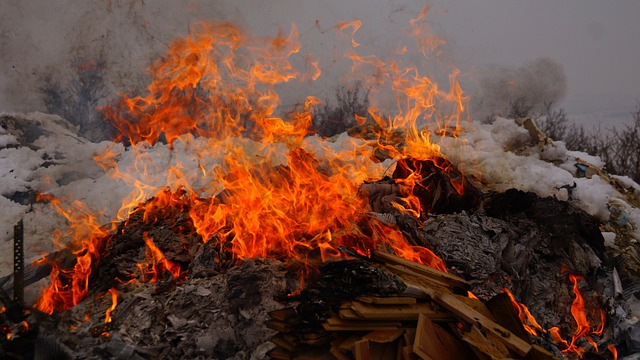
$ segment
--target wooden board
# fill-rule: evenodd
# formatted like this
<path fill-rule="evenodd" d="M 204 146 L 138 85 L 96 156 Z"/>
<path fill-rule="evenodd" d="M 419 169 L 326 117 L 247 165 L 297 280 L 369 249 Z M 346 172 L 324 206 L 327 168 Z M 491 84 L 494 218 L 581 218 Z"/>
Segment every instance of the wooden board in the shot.
<path fill-rule="evenodd" d="M 395 305 L 414 304 L 417 302 L 416 298 L 410 297 L 370 297 L 362 296 L 357 299 L 358 301 L 369 304 L 391 305 Z"/>
<path fill-rule="evenodd" d="M 372 258 L 377 261 L 384 263 L 384 264 L 399 265 L 406 267 L 419 274 L 432 279 L 448 284 L 452 287 L 458 287 L 464 290 L 468 290 L 470 287 L 466 280 L 454 275 L 420 264 L 414 262 L 391 254 L 379 251 L 372 251 Z"/>
<path fill-rule="evenodd" d="M 352 358 L 349 353 L 345 353 L 339 350 L 337 347 L 333 346 L 330 348 L 330 352 L 336 359 L 341 360 L 352 360 Z"/>
<path fill-rule="evenodd" d="M 403 328 L 400 328 L 392 330 L 380 330 L 374 331 L 364 336 L 363 339 L 369 340 L 370 342 L 381 343 L 388 343 L 392 342 L 401 337 L 404 333 L 405 329 Z"/>
<path fill-rule="evenodd" d="M 486 305 L 493 315 L 496 322 L 503 326 L 510 331 L 529 343 L 531 343 L 528 332 L 525 329 L 518 315 L 517 311 L 513 305 L 509 296 L 505 293 L 500 293 L 488 301 Z"/>
<path fill-rule="evenodd" d="M 341 309 L 338 311 L 338 315 L 341 319 L 350 320 L 365 320 L 361 316 L 356 313 L 353 309 L 349 308 L 347 309 Z"/>
<path fill-rule="evenodd" d="M 269 320 L 265 322 L 266 327 L 277 331 L 283 333 L 287 333 L 292 331 L 292 325 L 281 321 L 275 320 Z"/>
<path fill-rule="evenodd" d="M 292 324 L 298 323 L 300 321 L 297 315 L 295 308 L 290 307 L 286 308 L 274 310 L 268 313 L 269 317 L 272 319 L 287 323 Z"/>
<path fill-rule="evenodd" d="M 286 350 L 290 352 L 294 352 L 300 350 L 300 347 L 284 338 L 282 334 L 278 334 L 269 341 L 271 342 L 277 346 Z"/>
<path fill-rule="evenodd" d="M 485 335 L 474 324 L 466 331 L 460 331 L 462 340 L 471 346 L 479 357 L 486 357 L 492 360 L 500 360 L 510 358 L 509 352 L 505 345 L 498 339 L 495 339 L 490 332 Z"/>
<path fill-rule="evenodd" d="M 422 359 L 429 360 L 447 360 L 470 359 L 474 359 L 475 355 L 468 346 L 455 337 L 445 329 L 439 326 L 432 321 L 428 317 L 421 315 L 419 318 L 412 351 Z"/>
<path fill-rule="evenodd" d="M 449 293 L 432 291 L 432 289 L 423 288 L 424 291 L 437 303 L 450 311 L 461 319 L 470 324 L 477 324 L 485 330 L 492 333 L 511 350 L 519 356 L 524 357 L 531 351 L 532 346 L 522 339 L 518 337 L 505 328 L 491 320 L 466 304 L 458 299 L 455 295 Z"/>
<path fill-rule="evenodd" d="M 354 348 L 353 353 L 356 360 L 371 360 L 371 357 L 369 345 L 369 341 L 367 340 L 359 340 L 354 344 Z"/>
<path fill-rule="evenodd" d="M 348 321 L 337 318 L 328 318 L 322 325 L 325 330 L 330 331 L 363 331 L 386 330 L 393 330 L 401 327 L 401 323 L 397 321 Z"/>
<path fill-rule="evenodd" d="M 356 314 L 365 319 L 376 320 L 418 321 L 418 314 L 424 314 L 434 320 L 441 321 L 448 321 L 453 320 L 451 314 L 434 310 L 430 304 L 426 303 L 420 303 L 408 305 L 383 305 L 367 304 L 359 302 L 352 302 L 352 308 Z"/>

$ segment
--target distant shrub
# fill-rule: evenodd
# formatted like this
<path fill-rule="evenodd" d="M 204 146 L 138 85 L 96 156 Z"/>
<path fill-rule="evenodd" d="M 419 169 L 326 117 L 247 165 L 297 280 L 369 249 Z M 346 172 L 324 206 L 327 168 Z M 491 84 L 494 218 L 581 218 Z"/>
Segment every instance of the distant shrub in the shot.
<path fill-rule="evenodd" d="M 571 123 L 563 109 L 554 109 L 552 104 L 547 104 L 544 111 L 540 114 L 526 114 L 525 116 L 531 115 L 537 118 L 540 129 L 549 137 L 556 140 L 564 141 L 568 149 L 584 152 L 601 157 L 608 172 L 615 174 L 628 176 L 640 184 L 640 102 L 631 114 L 632 122 L 620 128 L 614 127 L 610 129 L 603 130 L 600 126 L 589 131 L 580 125 Z M 514 113 L 522 109 L 514 104 Z"/>
<path fill-rule="evenodd" d="M 332 105 L 329 101 L 321 108 L 316 110 L 312 126 L 312 130 L 318 134 L 325 137 L 330 137 L 339 134 L 356 125 L 356 115 L 365 118 L 368 116 L 369 101 L 368 99 L 369 91 L 362 91 L 360 82 L 356 82 L 352 87 L 348 87 L 341 85 L 336 88 L 336 103 Z"/>
<path fill-rule="evenodd" d="M 96 142 L 115 138 L 116 130 L 104 117 L 100 108 L 107 95 L 107 90 L 104 77 L 106 66 L 106 61 L 100 59 L 94 60 L 88 60 L 81 58 L 76 58 L 72 66 L 76 69 L 74 76 L 69 81 L 61 81 L 48 74 L 42 76 L 42 85 L 39 90 L 42 95 L 47 112 L 61 116 L 73 124 L 79 126 L 79 134 L 92 141 Z"/>

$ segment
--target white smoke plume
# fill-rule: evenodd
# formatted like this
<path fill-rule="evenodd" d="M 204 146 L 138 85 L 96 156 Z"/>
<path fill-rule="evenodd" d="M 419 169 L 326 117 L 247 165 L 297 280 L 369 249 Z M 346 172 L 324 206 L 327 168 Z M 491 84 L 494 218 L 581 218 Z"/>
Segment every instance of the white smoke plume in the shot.
<path fill-rule="evenodd" d="M 543 111 L 547 104 L 556 104 L 564 98 L 567 90 L 567 81 L 562 65 L 549 58 L 539 58 L 518 68 L 498 65 L 487 65 L 481 69 L 477 87 L 473 92 L 470 105 L 473 118 L 479 121 L 486 121 L 495 116 L 508 116 L 515 108 L 532 113 Z"/>

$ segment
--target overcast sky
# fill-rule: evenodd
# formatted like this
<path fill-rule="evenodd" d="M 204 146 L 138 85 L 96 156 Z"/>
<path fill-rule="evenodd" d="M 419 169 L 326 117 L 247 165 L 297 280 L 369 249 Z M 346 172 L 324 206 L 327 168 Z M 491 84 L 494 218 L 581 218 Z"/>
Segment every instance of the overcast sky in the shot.
<path fill-rule="evenodd" d="M 443 12 L 431 18 L 440 26 L 443 36 L 452 42 L 456 61 L 460 66 L 469 70 L 472 66 L 483 63 L 497 63 L 517 66 L 536 57 L 549 57 L 562 65 L 568 80 L 568 91 L 563 105 L 572 113 L 594 113 L 620 110 L 625 111 L 632 110 L 640 97 L 640 1 L 634 0 L 603 1 L 599 0 L 493 0 L 473 1 L 439 0 L 434 8 Z"/>
<path fill-rule="evenodd" d="M 423 2 L 400 0 L 303 0 L 239 1 L 231 0 L 150 1 L 130 0 L 88 0 L 80 3 L 73 0 L 7 0 L 0 2 L 0 66 L 0 110 L 33 110 L 38 107 L 34 89 L 43 73 L 57 75 L 77 54 L 96 54 L 99 47 L 105 50 L 111 64 L 114 88 L 123 91 L 152 55 L 162 53 L 170 39 L 185 34 L 193 22 L 203 19 L 228 20 L 238 23 L 253 33 L 273 35 L 279 25 L 288 31 L 292 22 L 298 24 L 305 49 L 326 60 L 333 56 L 334 31 L 322 32 L 340 20 L 363 19 L 363 26 L 356 36 L 365 51 L 381 54 L 390 52 L 407 39 L 402 31 L 423 6 Z M 439 61 L 456 65 L 462 72 L 462 80 L 471 84 L 484 64 L 518 67 L 542 57 L 547 57 L 562 65 L 567 78 L 567 93 L 562 105 L 572 114 L 588 114 L 592 117 L 617 111 L 627 114 L 640 98 L 640 0 L 432 0 L 428 19 L 435 34 L 447 41 Z M 331 76 L 342 69 L 326 68 L 326 85 L 331 82 Z"/>

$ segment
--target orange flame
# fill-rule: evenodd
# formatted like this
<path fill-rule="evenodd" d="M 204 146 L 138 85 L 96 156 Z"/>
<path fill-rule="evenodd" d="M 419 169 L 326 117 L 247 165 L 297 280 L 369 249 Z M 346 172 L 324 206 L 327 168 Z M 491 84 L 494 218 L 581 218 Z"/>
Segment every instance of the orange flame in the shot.
<path fill-rule="evenodd" d="M 545 330 L 541 327 L 525 305 L 517 301 L 514 295 L 508 290 L 509 289 L 504 288 L 500 291 L 508 295 L 513 305 L 516 309 L 518 311 L 518 315 L 526 331 L 530 333 L 531 335 L 536 336 L 541 335 L 539 334 Z"/>
<path fill-rule="evenodd" d="M 109 292 L 111 295 L 112 304 L 109 309 L 106 310 L 105 315 L 105 323 L 110 323 L 112 320 L 111 314 L 115 309 L 117 305 L 118 301 L 118 292 L 115 288 L 111 288 L 110 287 Z"/>
<path fill-rule="evenodd" d="M 613 357 L 613 360 L 617 360 L 618 356 L 617 350 L 615 346 L 613 345 L 608 345 L 608 350 L 612 353 Z"/>
<path fill-rule="evenodd" d="M 579 339 L 583 339 L 589 343 L 597 353 L 599 351 L 597 344 L 589 335 L 595 335 L 600 336 L 603 332 L 606 319 L 604 310 L 599 309 L 600 317 L 600 325 L 593 331 L 592 326 L 588 321 L 585 309 L 585 302 L 578 285 L 578 281 L 583 279 L 583 277 L 575 274 L 569 274 L 569 279 L 573 286 L 575 297 L 571 307 L 571 313 L 577 325 L 570 342 L 563 338 L 558 327 L 553 327 L 547 330 L 552 338 L 565 354 L 574 353 L 582 357 L 586 350 L 577 344 Z M 542 332 L 545 332 L 530 313 L 526 306 L 518 302 L 512 294 L 506 289 L 502 289 L 503 292 L 508 294 L 514 306 L 518 310 L 520 318 L 526 330 L 532 335 L 537 336 Z M 560 272 L 565 272 L 567 267 L 563 265 Z"/>
<path fill-rule="evenodd" d="M 167 270 L 173 277 L 177 279 L 180 277 L 181 273 L 180 265 L 172 262 L 166 258 L 160 249 L 154 244 L 153 240 L 149 237 L 147 232 L 143 232 L 143 237 L 148 251 L 147 256 L 151 261 L 151 270 L 147 270 L 144 265 L 140 264 L 138 265 L 144 275 L 150 274 L 152 278 L 148 281 L 153 282 L 157 282 L 159 277 Z"/>
<path fill-rule="evenodd" d="M 41 311 L 50 314 L 57 308 L 64 310 L 76 305 L 87 294 L 89 278 L 93 266 L 99 258 L 99 254 L 106 245 L 108 235 L 111 230 L 100 226 L 96 215 L 92 214 L 81 202 L 75 201 L 67 208 L 63 207 L 61 200 L 48 195 L 39 195 L 37 200 L 41 201 L 45 200 L 50 202 L 56 209 L 69 223 L 69 231 L 65 234 L 60 234 L 56 236 L 70 236 L 68 247 L 76 257 L 76 262 L 72 269 L 61 269 L 58 264 L 52 262 L 51 284 L 43 292 L 34 306 Z"/>
<path fill-rule="evenodd" d="M 396 112 L 383 116 L 383 107 L 372 106 L 367 112 L 381 129 L 376 141 L 349 139 L 338 148 L 325 141 L 307 137 L 315 109 L 321 101 L 311 96 L 284 117 L 278 115 L 279 96 L 275 88 L 296 78 L 316 80 L 321 74 L 320 64 L 310 56 L 302 56 L 307 70 L 298 72 L 291 59 L 301 48 L 296 27 L 267 39 L 252 38 L 231 24 L 198 24 L 187 37 L 170 44 L 168 54 L 150 67 L 151 82 L 144 95 L 123 98 L 116 104 L 105 108 L 105 115 L 132 145 L 130 152 L 136 156 L 130 168 L 123 168 L 118 159 L 121 155 L 114 146 L 93 158 L 109 175 L 134 189 L 123 201 L 116 219 L 127 222 L 133 212 L 141 214 L 143 222 L 152 223 L 167 215 L 187 213 L 202 242 L 215 241 L 236 258 L 263 257 L 294 258 L 308 264 L 343 257 L 337 247 L 346 246 L 362 254 L 381 246 L 391 249 L 400 256 L 446 271 L 445 263 L 428 249 L 410 245 L 401 231 L 370 216 L 368 202 L 358 191 L 364 181 L 380 179 L 392 162 L 381 164 L 374 156 L 377 149 L 383 149 L 397 160 L 404 157 L 427 160 L 442 155 L 422 125 L 433 122 L 445 134 L 449 128 L 459 129 L 467 101 L 456 79 L 457 70 L 450 75 L 450 91 L 442 91 L 435 82 L 420 73 L 417 66 L 404 67 L 399 61 L 357 55 L 354 37 L 361 25 L 360 21 L 338 24 L 338 33 L 350 28 L 352 45 L 344 56 L 353 62 L 353 71 L 372 70 L 375 75 L 367 78 L 364 85 L 374 93 L 384 86 L 392 88 Z M 78 202 L 68 209 L 52 198 L 52 203 L 71 223 L 71 231 L 60 234 L 59 239 L 71 239 L 69 246 L 78 257 L 72 269 L 53 264 L 51 284 L 41 295 L 36 307 L 49 313 L 74 306 L 87 293 L 89 277 L 113 229 L 100 228 L 95 217 Z M 166 269 L 176 278 L 183 276 L 179 264 L 171 262 L 145 232 L 148 264 L 139 264 L 143 277 L 150 276 L 154 282 Z M 405 196 L 392 204 L 399 210 L 417 217 L 426 211 L 412 190 L 425 185 L 418 169 L 397 182 Z M 183 151 L 198 167 L 195 175 L 184 170 L 190 165 L 171 156 L 169 160 L 159 159 L 149 148 L 163 142 L 169 143 L 171 151 Z M 426 33 L 425 11 L 410 23 L 420 46 L 440 43 Z M 451 179 L 458 192 L 462 192 L 462 179 Z M 405 135 L 405 140 L 392 138 L 398 130 Z M 405 145 L 400 150 L 391 145 L 399 141 Z M 369 119 L 358 116 L 357 121 L 363 125 Z"/>
<path fill-rule="evenodd" d="M 354 20 L 356 21 L 346 22 L 339 22 L 337 26 L 338 26 L 338 32 L 341 32 L 347 28 L 352 28 L 351 37 L 351 43 L 354 48 L 359 46 L 360 44 L 356 42 L 354 38 L 355 34 L 359 29 L 363 23 L 359 20 Z"/>

